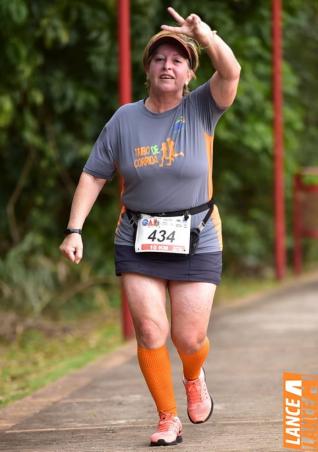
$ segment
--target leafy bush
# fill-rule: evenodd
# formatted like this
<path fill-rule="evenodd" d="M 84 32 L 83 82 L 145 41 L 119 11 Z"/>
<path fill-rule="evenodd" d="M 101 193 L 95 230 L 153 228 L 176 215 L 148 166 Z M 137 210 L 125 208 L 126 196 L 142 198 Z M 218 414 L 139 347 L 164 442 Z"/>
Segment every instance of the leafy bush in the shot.
<path fill-rule="evenodd" d="M 0 260 L 0 295 L 2 308 L 11 309 L 30 315 L 38 315 L 48 310 L 55 311 L 75 296 L 80 296 L 89 289 L 102 285 L 108 289 L 113 287 L 115 283 L 114 278 L 106 276 L 98 276 L 92 272 L 92 268 L 86 262 L 79 266 L 73 266 L 61 257 L 55 258 L 43 255 L 43 238 L 29 232 L 20 243 L 9 251 L 4 259 Z M 90 309 L 94 304 L 94 295 L 89 298 Z M 107 303 L 108 298 L 105 291 L 103 295 Z"/>

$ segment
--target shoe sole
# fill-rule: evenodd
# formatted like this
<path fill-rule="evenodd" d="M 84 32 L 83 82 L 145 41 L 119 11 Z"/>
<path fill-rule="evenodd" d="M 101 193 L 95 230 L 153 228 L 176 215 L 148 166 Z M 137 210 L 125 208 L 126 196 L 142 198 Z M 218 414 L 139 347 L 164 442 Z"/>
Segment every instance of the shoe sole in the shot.
<path fill-rule="evenodd" d="M 190 416 L 188 410 L 187 412 L 189 420 L 194 424 L 199 424 L 207 422 L 211 416 L 213 412 L 213 409 L 214 405 L 213 400 L 211 394 L 209 394 L 211 402 L 211 409 L 208 415 L 205 420 L 199 421 L 193 421 Z"/>
<path fill-rule="evenodd" d="M 182 436 L 177 436 L 176 440 L 171 442 L 167 442 L 163 439 L 160 439 L 156 442 L 152 442 L 150 443 L 150 447 L 165 446 L 177 445 L 183 441 Z"/>

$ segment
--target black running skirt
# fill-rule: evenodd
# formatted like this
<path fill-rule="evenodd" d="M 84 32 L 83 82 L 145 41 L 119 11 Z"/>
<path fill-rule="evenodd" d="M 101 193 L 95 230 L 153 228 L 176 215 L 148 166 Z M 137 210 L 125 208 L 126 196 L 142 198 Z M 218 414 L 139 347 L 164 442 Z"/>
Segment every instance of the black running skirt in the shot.
<path fill-rule="evenodd" d="M 122 273 L 137 273 L 169 280 L 194 281 L 212 283 L 217 285 L 221 282 L 222 264 L 222 252 L 210 253 L 203 253 L 191 255 L 160 253 L 136 253 L 133 246 L 115 245 L 115 267 L 116 275 L 120 277 Z"/>

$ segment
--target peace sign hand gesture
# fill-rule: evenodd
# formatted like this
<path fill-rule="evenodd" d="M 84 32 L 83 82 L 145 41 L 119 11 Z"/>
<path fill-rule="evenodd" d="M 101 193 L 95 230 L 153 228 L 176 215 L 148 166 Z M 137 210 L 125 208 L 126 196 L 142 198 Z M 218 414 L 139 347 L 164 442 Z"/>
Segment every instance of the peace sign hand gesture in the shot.
<path fill-rule="evenodd" d="M 211 28 L 205 23 L 201 19 L 198 15 L 192 13 L 185 19 L 180 15 L 172 7 L 168 7 L 168 11 L 175 20 L 180 26 L 172 26 L 162 25 L 161 28 L 168 31 L 178 33 L 182 33 L 186 35 L 195 39 L 201 46 L 206 47 L 211 43 L 211 38 L 213 35 Z"/>

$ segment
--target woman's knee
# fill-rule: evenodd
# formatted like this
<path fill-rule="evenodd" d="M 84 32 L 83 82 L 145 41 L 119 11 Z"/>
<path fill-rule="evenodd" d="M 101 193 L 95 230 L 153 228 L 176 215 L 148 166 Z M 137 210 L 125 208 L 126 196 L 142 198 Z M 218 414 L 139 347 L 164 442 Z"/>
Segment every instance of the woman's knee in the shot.
<path fill-rule="evenodd" d="M 169 333 L 169 326 L 168 322 L 163 320 L 159 321 L 151 319 L 141 319 L 135 326 L 137 341 L 140 346 L 147 348 L 159 348 L 165 344 Z"/>
<path fill-rule="evenodd" d="M 176 348 L 180 351 L 187 354 L 191 354 L 196 352 L 201 349 L 206 339 L 206 332 L 201 332 L 181 333 L 183 334 L 173 333 L 172 336 L 172 340 Z"/>

